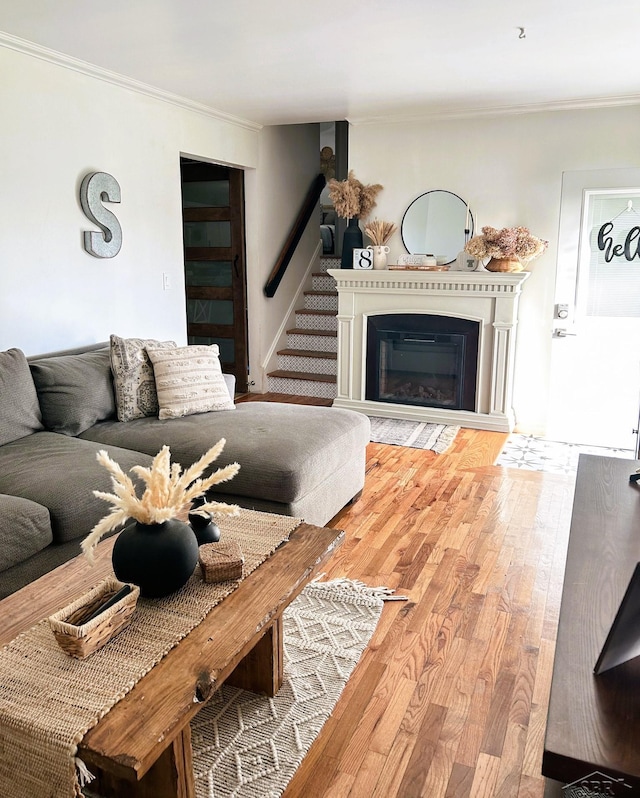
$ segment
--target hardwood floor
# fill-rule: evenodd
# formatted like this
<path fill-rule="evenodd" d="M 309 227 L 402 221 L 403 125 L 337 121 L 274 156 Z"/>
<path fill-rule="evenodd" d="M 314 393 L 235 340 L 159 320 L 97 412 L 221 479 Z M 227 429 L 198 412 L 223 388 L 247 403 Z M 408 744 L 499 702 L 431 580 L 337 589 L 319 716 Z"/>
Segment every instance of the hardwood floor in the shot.
<path fill-rule="evenodd" d="M 377 630 L 332 715 L 285 792 L 285 798 L 415 798 L 542 798 L 546 791 L 540 768 L 574 482 L 573 477 L 492 466 L 507 436 L 501 434 L 463 429 L 446 454 L 378 444 L 368 446 L 366 485 L 361 500 L 343 511 L 329 524 L 346 530 L 346 541 L 327 568 L 327 578 L 344 576 L 393 588 L 408 600 L 387 602 Z M 250 397 L 283 401 L 279 395 Z"/>

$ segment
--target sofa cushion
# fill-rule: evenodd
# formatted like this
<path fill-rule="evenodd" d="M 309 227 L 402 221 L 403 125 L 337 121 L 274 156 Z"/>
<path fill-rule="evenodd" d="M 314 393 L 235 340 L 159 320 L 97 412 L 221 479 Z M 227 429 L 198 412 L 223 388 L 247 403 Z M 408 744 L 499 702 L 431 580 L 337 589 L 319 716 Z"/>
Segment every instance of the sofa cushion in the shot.
<path fill-rule="evenodd" d="M 171 419 L 210 411 L 233 410 L 234 405 L 230 398 L 220 365 L 218 344 L 159 349 L 148 345 L 146 350 L 153 365 L 158 402 L 160 419 Z"/>
<path fill-rule="evenodd" d="M 353 462 L 354 453 L 364 452 L 369 441 L 370 423 L 367 416 L 353 411 L 337 408 L 265 402 L 238 403 L 234 411 L 223 411 L 167 420 L 148 418 L 135 420 L 125 425 L 114 421 L 103 422 L 82 433 L 82 438 L 98 441 L 109 446 L 129 446 L 154 456 L 165 443 L 170 446 L 172 461 L 188 467 L 221 438 L 226 438 L 225 448 L 215 465 L 220 466 L 236 461 L 240 464 L 240 471 L 231 481 L 221 484 L 216 491 L 289 504 L 311 492 L 346 463 Z"/>
<path fill-rule="evenodd" d="M 0 446 L 10 442 L 27 436 L 35 432 L 43 429 L 41 413 L 38 401 L 36 390 L 25 355 L 21 350 L 14 348 L 0 352 Z"/>
<path fill-rule="evenodd" d="M 0 494 L 0 503 L 0 571 L 23 562 L 33 555 L 47 547 L 53 540 L 50 522 L 49 512 L 46 507 L 29 500 L 18 497 Z"/>
<path fill-rule="evenodd" d="M 109 349 L 105 349 L 78 354 L 44 358 L 31 361 L 30 366 L 38 396 L 44 425 L 48 430 L 73 436 L 77 435 L 100 421 L 114 417 L 116 412 Z"/>
<path fill-rule="evenodd" d="M 152 364 L 146 351 L 148 345 L 157 348 L 177 347 L 174 341 L 160 342 L 152 339 L 126 338 L 110 335 L 110 357 L 114 383 L 117 412 L 117 416 L 120 421 L 126 421 L 147 416 L 156 416 L 159 410 Z"/>
<path fill-rule="evenodd" d="M 97 452 L 104 447 L 126 473 L 135 465 L 150 466 L 152 458 L 142 453 L 100 444 L 47 431 L 42 431 L 0 447 L 0 493 L 21 497 L 38 503 L 49 509 L 54 544 L 85 537 L 97 522 L 109 512 L 111 505 L 93 495 L 93 489 L 112 493 L 113 489 L 109 473 L 96 459 Z"/>

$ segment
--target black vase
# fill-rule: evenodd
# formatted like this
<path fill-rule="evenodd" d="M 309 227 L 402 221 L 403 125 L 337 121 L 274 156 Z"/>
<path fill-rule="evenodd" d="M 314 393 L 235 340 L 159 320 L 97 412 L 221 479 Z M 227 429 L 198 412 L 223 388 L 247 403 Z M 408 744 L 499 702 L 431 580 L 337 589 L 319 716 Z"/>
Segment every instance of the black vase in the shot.
<path fill-rule="evenodd" d="M 358 223 L 358 217 L 351 217 L 348 222 L 348 225 L 344 232 L 343 237 L 341 264 L 341 269 L 353 269 L 353 250 L 356 248 L 363 248 L 363 234 Z"/>
<path fill-rule="evenodd" d="M 193 573 L 198 561 L 198 542 L 192 529 L 188 524 L 176 519 L 171 519 L 161 524 L 144 524 L 135 522 L 125 527 L 116 540 L 112 552 L 112 562 L 115 575 L 121 581 L 139 585 L 141 597 L 161 597 L 176 591 L 186 583 Z"/>
<path fill-rule="evenodd" d="M 204 516 L 190 511 L 188 517 L 189 523 L 196 537 L 199 546 L 208 543 L 212 543 L 219 542 L 220 538 L 220 529 L 213 521 L 212 517 L 209 513 Z"/>

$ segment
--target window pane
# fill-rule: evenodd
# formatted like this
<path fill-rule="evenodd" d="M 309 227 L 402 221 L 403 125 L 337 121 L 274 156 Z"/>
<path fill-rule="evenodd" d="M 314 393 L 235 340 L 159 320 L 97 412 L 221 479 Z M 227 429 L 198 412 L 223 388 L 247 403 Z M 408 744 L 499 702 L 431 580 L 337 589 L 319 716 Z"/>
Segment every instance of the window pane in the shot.
<path fill-rule="evenodd" d="M 587 287 L 586 312 L 588 316 L 640 318 L 640 212 L 635 208 L 640 208 L 640 197 L 629 193 L 621 194 L 606 193 L 592 195 L 589 199 L 587 218 L 587 227 L 589 243 L 589 269 Z"/>
<path fill-rule="evenodd" d="M 233 302 L 229 300 L 213 300 L 191 299 L 187 301 L 187 315 L 188 323 L 199 324 L 233 324 Z"/>
<path fill-rule="evenodd" d="M 230 205 L 229 192 L 229 181 L 212 181 L 185 182 L 182 184 L 183 208 L 204 207 L 226 207 Z"/>
<path fill-rule="evenodd" d="M 229 221 L 206 221 L 202 222 L 184 222 L 184 231 L 185 245 L 188 247 L 229 247 L 231 244 L 231 225 Z"/>
<path fill-rule="evenodd" d="M 234 339 L 229 339 L 200 336 L 189 336 L 188 341 L 190 345 L 205 345 L 218 344 L 220 352 L 220 357 L 221 361 L 227 364 L 233 364 L 235 360 L 234 345 Z"/>
<path fill-rule="evenodd" d="M 185 261 L 186 281 L 186 285 L 194 286 L 230 287 L 232 284 L 232 266 L 231 262 L 195 261 Z"/>

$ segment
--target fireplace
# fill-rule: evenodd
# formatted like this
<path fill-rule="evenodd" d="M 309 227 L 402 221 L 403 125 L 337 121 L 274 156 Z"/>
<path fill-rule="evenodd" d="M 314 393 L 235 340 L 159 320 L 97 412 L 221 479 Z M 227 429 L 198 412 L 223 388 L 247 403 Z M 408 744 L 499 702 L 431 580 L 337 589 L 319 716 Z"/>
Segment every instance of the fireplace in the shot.
<path fill-rule="evenodd" d="M 369 317 L 367 324 L 366 373 L 366 400 L 425 407 L 440 407 L 455 410 L 475 410 L 477 363 L 479 332 L 479 322 L 452 317 L 422 314 L 384 314 Z"/>
<path fill-rule="evenodd" d="M 512 399 L 518 305 L 519 296 L 529 272 L 510 273 L 401 270 L 352 270 L 330 269 L 338 290 L 338 332 L 337 395 L 333 405 L 377 416 L 443 423 L 510 433 L 516 425 Z M 375 368 L 370 365 L 372 338 L 381 331 L 400 332 L 401 338 L 384 338 L 376 344 Z M 389 319 L 403 319 L 408 328 L 387 323 Z M 415 374 L 426 371 L 430 376 L 426 383 Z M 414 327 L 425 323 L 433 325 L 427 330 Z M 429 367 L 424 364 L 429 358 L 433 364 Z"/>

